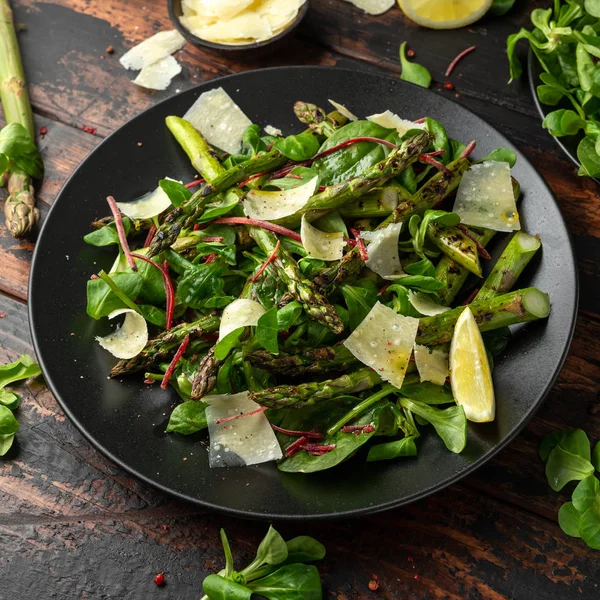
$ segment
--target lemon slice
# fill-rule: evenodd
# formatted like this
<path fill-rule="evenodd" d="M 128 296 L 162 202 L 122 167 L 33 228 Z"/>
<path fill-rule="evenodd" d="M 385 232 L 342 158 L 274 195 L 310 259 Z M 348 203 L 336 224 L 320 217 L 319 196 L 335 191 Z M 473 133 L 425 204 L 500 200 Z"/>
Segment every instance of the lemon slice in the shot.
<path fill-rule="evenodd" d="M 463 407 L 467 419 L 474 422 L 489 422 L 495 419 L 495 400 L 491 372 L 486 351 L 480 331 L 468 306 L 461 314 L 457 321 L 450 349 L 450 373 L 452 390 L 457 404 Z"/>
<path fill-rule="evenodd" d="M 482 17 L 492 5 L 493 0 L 398 0 L 399 6 L 410 19 L 422 26 L 435 29 L 456 29 L 473 23 Z"/>

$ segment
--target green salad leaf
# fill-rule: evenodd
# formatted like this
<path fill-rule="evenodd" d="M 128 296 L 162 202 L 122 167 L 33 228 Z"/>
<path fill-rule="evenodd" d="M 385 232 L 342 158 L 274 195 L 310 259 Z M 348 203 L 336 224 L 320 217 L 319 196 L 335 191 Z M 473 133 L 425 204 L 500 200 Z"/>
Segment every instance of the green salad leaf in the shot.
<path fill-rule="evenodd" d="M 532 31 L 523 29 L 507 38 L 507 52 L 509 60 L 511 79 L 518 78 L 522 72 L 522 66 L 515 53 L 516 44 L 521 40 L 527 40 L 543 71 L 540 76 L 542 84 L 537 87 L 537 96 L 543 104 L 560 108 L 547 114 L 542 124 L 553 135 L 558 137 L 584 134 L 579 143 L 577 153 L 581 166 L 579 174 L 594 177 L 600 176 L 600 144 L 598 140 L 600 132 L 600 68 L 597 63 L 600 53 L 600 37 L 597 33 L 597 22 L 600 6 L 596 0 L 575 1 L 571 0 L 556 0 L 551 8 L 545 9 L 537 8 L 531 12 Z"/>
<path fill-rule="evenodd" d="M 401 75 L 402 80 L 427 88 L 431 87 L 432 78 L 430 72 L 423 66 L 415 62 L 409 61 L 406 55 L 406 42 L 403 42 L 400 46 L 399 56 L 402 70 Z"/>
<path fill-rule="evenodd" d="M 202 430 L 206 429 L 208 425 L 205 412 L 207 405 L 203 402 L 191 400 L 182 403 L 175 407 L 170 416 L 166 431 L 168 433 L 174 432 L 186 435 L 190 435 Z"/>

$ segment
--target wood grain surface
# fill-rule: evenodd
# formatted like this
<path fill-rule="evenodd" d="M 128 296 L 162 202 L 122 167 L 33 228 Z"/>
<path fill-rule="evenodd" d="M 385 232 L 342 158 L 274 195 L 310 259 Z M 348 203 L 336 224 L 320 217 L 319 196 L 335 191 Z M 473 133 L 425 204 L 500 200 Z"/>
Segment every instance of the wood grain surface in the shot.
<path fill-rule="evenodd" d="M 277 528 L 286 536 L 309 533 L 324 542 L 329 554 L 321 565 L 326 598 L 341 600 L 386 598 L 411 600 L 590 599 L 600 597 L 598 556 L 580 541 L 563 535 L 555 519 L 565 495 L 550 491 L 536 449 L 541 436 L 554 429 L 583 427 L 593 440 L 600 438 L 600 207 L 596 183 L 576 176 L 576 170 L 541 127 L 525 80 L 509 85 L 504 50 L 506 36 L 526 23 L 531 9 L 547 5 L 542 1 L 520 2 L 505 18 L 487 18 L 460 32 L 432 32 L 414 26 L 395 8 L 383 16 L 369 17 L 343 0 L 313 0 L 307 19 L 280 51 L 246 55 L 202 51 L 189 45 L 177 56 L 184 69 L 166 92 L 149 92 L 130 84 L 131 74 L 120 67 L 118 57 L 132 45 L 158 31 L 171 28 L 164 0 L 15 0 L 16 21 L 25 25 L 19 36 L 38 127 L 48 128 L 40 142 L 47 173 L 38 195 L 42 218 L 72 171 L 103 138 L 144 109 L 177 92 L 225 74 L 276 65 L 317 64 L 399 74 L 398 45 L 406 39 L 435 78 L 434 91 L 451 97 L 492 123 L 519 146 L 547 180 L 558 200 L 576 245 L 581 281 L 580 313 L 574 341 L 563 371 L 542 409 L 516 440 L 474 475 L 432 497 L 403 508 L 358 520 L 301 525 L 281 523 Z M 172 499 L 132 479 L 96 452 L 66 419 L 42 380 L 21 388 L 25 399 L 18 413 L 21 427 L 15 446 L 0 464 L 0 600 L 93 599 L 119 600 L 156 599 L 198 600 L 203 577 L 223 566 L 218 529 L 226 527 L 237 559 L 249 560 L 267 525 L 209 513 Z M 16 242 L 0 228 L 0 313 L 0 364 L 14 359 L 22 352 L 32 353 L 26 307 L 29 266 L 35 241 Z M 453 73 L 454 92 L 443 88 L 445 67 L 455 54 L 471 44 L 478 47 Z M 157 589 L 152 580 L 157 572 L 165 572 L 166 586 Z M 367 587 L 375 574 L 381 583 L 377 592 Z M 84 125 L 98 129 L 94 136 L 81 130 Z"/>

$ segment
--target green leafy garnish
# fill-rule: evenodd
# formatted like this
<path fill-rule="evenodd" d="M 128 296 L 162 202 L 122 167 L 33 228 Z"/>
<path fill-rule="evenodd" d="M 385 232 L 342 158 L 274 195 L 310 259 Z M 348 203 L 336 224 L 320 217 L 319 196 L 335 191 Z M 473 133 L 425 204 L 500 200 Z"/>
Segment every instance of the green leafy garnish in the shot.
<path fill-rule="evenodd" d="M 7 385 L 26 380 L 37 376 L 41 374 L 41 370 L 38 364 L 28 355 L 25 354 L 20 356 L 18 360 L 8 364 L 0 365 L 0 456 L 4 456 L 11 448 L 19 428 L 19 423 L 14 415 L 14 411 L 18 409 L 20 401 L 19 395 L 6 389 Z"/>
<path fill-rule="evenodd" d="M 572 104 L 572 109 L 562 107 L 547 114 L 542 124 L 553 135 L 558 137 L 584 134 L 578 146 L 577 153 L 581 166 L 579 174 L 595 177 L 600 176 L 600 101 L 600 68 L 597 63 L 600 53 L 600 37 L 597 33 L 597 20 L 600 15 L 600 3 L 596 0 L 575 1 L 571 0 L 555 0 L 553 7 L 546 9 L 537 8 L 531 12 L 531 22 L 534 27 L 532 32 L 523 29 L 507 38 L 507 48 L 511 79 L 518 78 L 522 72 L 522 66 L 515 53 L 516 44 L 520 40 L 527 40 L 543 70 L 540 76 L 542 84 L 537 87 L 537 95 L 541 103 L 551 106 Z M 510 2 L 496 2 L 491 10 L 502 11 Z"/>
<path fill-rule="evenodd" d="M 277 139 L 273 144 L 276 149 L 289 159 L 300 162 L 308 159 L 315 155 L 319 149 L 319 143 L 317 138 L 313 134 L 303 133 L 304 134 L 292 135 L 281 139 Z"/>
<path fill-rule="evenodd" d="M 175 432 L 185 435 L 189 435 L 195 433 L 208 427 L 205 411 L 207 406 L 204 402 L 196 401 L 187 401 L 178 405 L 171 414 L 166 430 L 167 433 Z"/>
<path fill-rule="evenodd" d="M 589 437 L 581 430 L 569 430 L 549 433 L 541 441 L 538 449 L 540 457 L 546 462 L 546 473 L 549 485 L 557 492 L 571 481 L 578 480 L 579 482 L 573 491 L 571 501 L 562 505 L 558 514 L 558 521 L 562 530 L 569 536 L 580 538 L 592 549 L 600 549 L 600 482 L 594 473 L 594 469 L 598 470 L 599 443 L 595 445 L 594 452 L 590 452 Z"/>
<path fill-rule="evenodd" d="M 278 312 L 277 307 L 274 306 L 261 316 L 257 322 L 256 331 L 257 340 L 262 347 L 274 354 L 279 354 L 278 337 L 279 330 L 278 317 Z"/>
<path fill-rule="evenodd" d="M 430 72 L 423 66 L 415 62 L 410 62 L 406 56 L 406 42 L 403 42 L 400 46 L 399 56 L 402 70 L 401 77 L 402 80 L 427 88 L 431 87 L 432 78 Z"/>
<path fill-rule="evenodd" d="M 374 446 L 370 449 L 366 460 L 369 462 L 394 459 L 400 457 L 412 457 L 417 456 L 417 448 L 415 442 L 415 436 L 408 436 L 398 440 Z"/>
<path fill-rule="evenodd" d="M 11 164 L 17 169 L 35 178 L 42 179 L 44 170 L 42 157 L 31 136 L 25 127 L 19 123 L 14 122 L 6 125 L 0 132 L 0 176 L 7 170 L 12 170 Z"/>
<path fill-rule="evenodd" d="M 322 587 L 318 570 L 314 566 L 303 563 L 322 559 L 325 555 L 325 548 L 316 540 L 307 536 L 301 536 L 285 542 L 279 533 L 271 526 L 258 548 L 255 559 L 246 567 L 239 571 L 234 570 L 233 558 L 225 531 L 221 529 L 221 538 L 225 555 L 225 568 L 217 574 L 212 574 L 205 578 L 203 584 L 204 595 L 200 600 L 250 600 L 253 594 L 272 600 L 322 600 Z"/>
<path fill-rule="evenodd" d="M 178 207 L 192 196 L 192 192 L 182 184 L 177 181 L 174 181 L 170 179 L 164 179 L 159 181 L 159 185 L 169 198 L 174 207 Z"/>

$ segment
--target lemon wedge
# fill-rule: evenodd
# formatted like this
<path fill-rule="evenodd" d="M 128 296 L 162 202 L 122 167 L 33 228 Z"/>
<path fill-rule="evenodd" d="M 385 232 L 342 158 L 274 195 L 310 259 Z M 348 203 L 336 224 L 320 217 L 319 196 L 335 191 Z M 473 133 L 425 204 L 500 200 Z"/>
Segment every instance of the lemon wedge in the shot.
<path fill-rule="evenodd" d="M 495 399 L 491 372 L 486 351 L 480 331 L 470 309 L 467 306 L 458 318 L 450 348 L 450 368 L 451 386 L 457 405 L 462 406 L 468 420 L 475 422 L 489 422 L 495 419 Z"/>
<path fill-rule="evenodd" d="M 491 7 L 493 0 L 398 0 L 399 5 L 408 18 L 422 26 L 434 29 L 456 29 L 473 23 L 481 18 Z"/>

